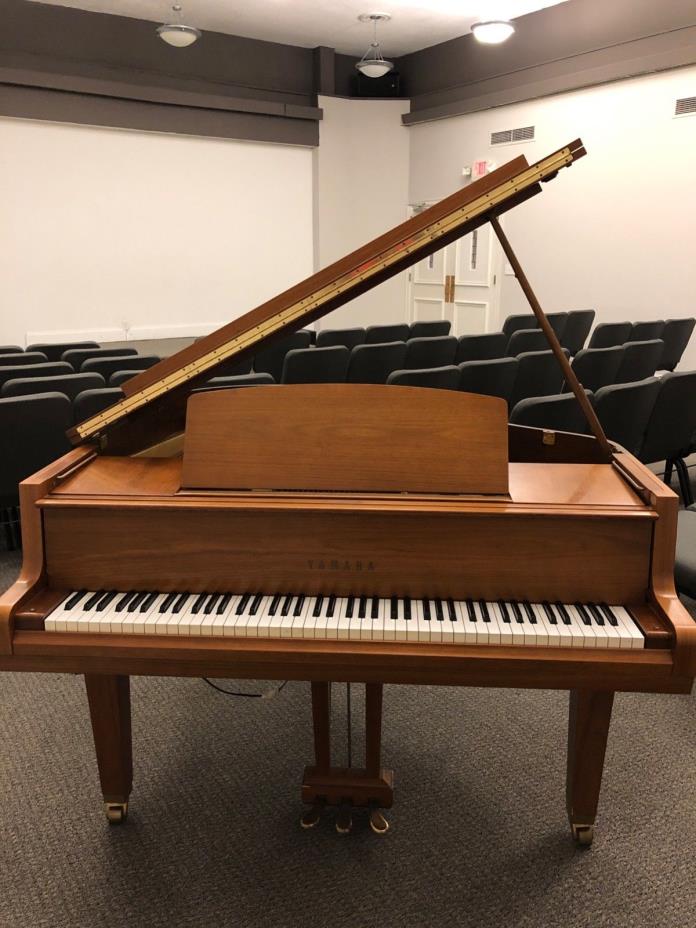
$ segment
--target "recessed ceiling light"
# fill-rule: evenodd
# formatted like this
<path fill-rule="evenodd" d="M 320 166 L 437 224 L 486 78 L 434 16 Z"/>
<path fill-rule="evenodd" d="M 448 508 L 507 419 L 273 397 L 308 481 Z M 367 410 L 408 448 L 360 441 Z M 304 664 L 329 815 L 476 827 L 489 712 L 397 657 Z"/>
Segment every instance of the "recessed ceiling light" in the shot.
<path fill-rule="evenodd" d="M 471 28 L 472 33 L 479 42 L 487 44 L 499 44 L 505 41 L 513 35 L 515 28 L 512 22 L 505 20 L 492 20 L 474 23 Z"/>

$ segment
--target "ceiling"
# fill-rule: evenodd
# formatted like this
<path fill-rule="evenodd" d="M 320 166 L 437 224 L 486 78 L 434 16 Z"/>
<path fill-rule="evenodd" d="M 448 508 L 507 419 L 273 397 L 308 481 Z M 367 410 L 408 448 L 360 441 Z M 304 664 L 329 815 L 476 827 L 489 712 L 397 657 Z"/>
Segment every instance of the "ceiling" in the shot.
<path fill-rule="evenodd" d="M 358 21 L 359 14 L 377 11 L 391 13 L 393 20 L 380 26 L 378 35 L 385 56 L 397 57 L 465 34 L 476 20 L 495 18 L 513 18 L 569 0 L 393 0 L 334 0 L 319 2 L 315 0 L 177 0 L 183 7 L 182 21 L 200 29 L 307 47 L 327 46 L 345 54 L 362 55 L 372 38 L 372 26 Z M 172 20 L 171 6 L 174 0 L 32 0 L 39 2 L 159 22 Z"/>

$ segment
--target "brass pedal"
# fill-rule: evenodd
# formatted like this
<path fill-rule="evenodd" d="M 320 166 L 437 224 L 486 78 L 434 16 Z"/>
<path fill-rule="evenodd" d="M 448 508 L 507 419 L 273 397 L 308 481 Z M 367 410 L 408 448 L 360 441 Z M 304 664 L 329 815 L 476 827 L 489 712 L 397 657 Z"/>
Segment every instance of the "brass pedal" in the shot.
<path fill-rule="evenodd" d="M 336 830 L 339 834 L 349 834 L 352 830 L 352 807 L 349 802 L 344 802 L 339 806 L 336 818 L 335 826 Z"/>
<path fill-rule="evenodd" d="M 124 802 L 120 803 L 116 802 L 104 802 L 106 816 L 109 824 L 122 824 L 127 819 L 128 806 L 128 802 Z"/>
<path fill-rule="evenodd" d="M 376 834 L 381 836 L 386 834 L 390 828 L 389 822 L 379 808 L 371 807 L 369 815 L 369 824 L 372 831 Z"/>
<path fill-rule="evenodd" d="M 325 801 L 318 800 L 309 809 L 305 811 L 301 818 L 300 822 L 301 828 L 308 830 L 314 828 L 320 822 L 325 806 Z"/>

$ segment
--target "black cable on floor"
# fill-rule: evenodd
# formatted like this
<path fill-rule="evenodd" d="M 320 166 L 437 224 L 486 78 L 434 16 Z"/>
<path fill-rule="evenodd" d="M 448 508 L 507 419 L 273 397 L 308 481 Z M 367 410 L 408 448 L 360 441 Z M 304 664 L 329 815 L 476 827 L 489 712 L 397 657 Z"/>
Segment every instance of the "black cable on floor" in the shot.
<path fill-rule="evenodd" d="M 217 691 L 225 695 L 246 698 L 252 698 L 269 699 L 274 697 L 281 692 L 288 682 L 286 679 L 280 686 L 258 693 L 250 693 L 228 690 L 221 687 L 214 683 L 209 678 L 202 678 L 208 685 Z"/>

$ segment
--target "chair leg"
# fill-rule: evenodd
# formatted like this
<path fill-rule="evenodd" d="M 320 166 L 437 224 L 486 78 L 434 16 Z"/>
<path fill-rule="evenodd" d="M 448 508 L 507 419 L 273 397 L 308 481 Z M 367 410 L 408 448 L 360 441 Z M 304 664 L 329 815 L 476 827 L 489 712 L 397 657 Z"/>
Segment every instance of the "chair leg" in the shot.
<path fill-rule="evenodd" d="M 694 502 L 690 484 L 689 474 L 684 459 L 680 457 L 674 460 L 674 465 L 677 472 L 681 494 L 685 507 L 691 506 Z"/>
<path fill-rule="evenodd" d="M 671 487 L 673 466 L 673 460 L 666 460 L 663 480 L 666 485 Z"/>

